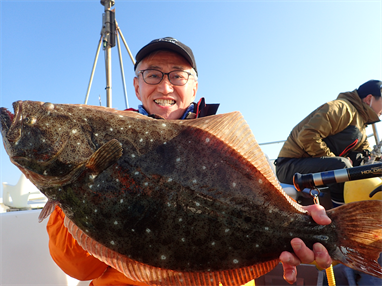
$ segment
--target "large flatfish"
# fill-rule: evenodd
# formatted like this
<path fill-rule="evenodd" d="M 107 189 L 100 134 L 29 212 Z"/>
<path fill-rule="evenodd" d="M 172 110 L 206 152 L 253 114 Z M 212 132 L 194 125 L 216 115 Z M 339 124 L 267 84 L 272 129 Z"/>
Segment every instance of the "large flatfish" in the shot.
<path fill-rule="evenodd" d="M 382 249 L 382 201 L 372 201 L 352 203 L 327 211 L 333 223 L 325 226 L 317 225 L 303 209 L 283 192 L 249 127 L 239 112 L 224 114 L 189 120 L 159 120 L 135 113 L 94 106 L 57 104 L 27 101 L 14 102 L 14 114 L 4 108 L 0 109 L 3 141 L 10 160 L 50 199 L 41 214 L 43 220 L 58 203 L 66 215 L 65 224 L 83 248 L 96 257 L 122 272 L 129 278 L 152 285 L 219 285 L 236 285 L 243 284 L 268 272 L 279 263 L 278 257 L 282 251 L 292 251 L 290 239 L 300 237 L 309 246 L 318 241 L 327 248 L 332 258 L 352 268 L 382 278 L 382 271 L 376 260 Z"/>

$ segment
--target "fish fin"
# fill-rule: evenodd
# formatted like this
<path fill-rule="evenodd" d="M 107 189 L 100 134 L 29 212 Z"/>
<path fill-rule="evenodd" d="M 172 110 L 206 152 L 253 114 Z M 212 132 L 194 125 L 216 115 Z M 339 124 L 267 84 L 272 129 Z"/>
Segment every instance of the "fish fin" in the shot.
<path fill-rule="evenodd" d="M 300 212 L 305 213 L 306 211 L 290 197 L 284 192 L 275 174 L 270 165 L 271 164 L 261 149 L 254 136 L 248 124 L 240 112 L 236 111 L 230 113 L 214 115 L 200 118 L 182 121 L 182 125 L 201 129 L 220 139 L 229 146 L 234 148 L 236 152 L 237 152 L 258 170 L 282 196 Z"/>
<path fill-rule="evenodd" d="M 206 272 L 186 272 L 176 271 L 155 267 L 135 261 L 112 250 L 95 241 L 91 238 L 79 228 L 67 217 L 65 217 L 64 224 L 72 235 L 83 249 L 87 251 L 95 257 L 124 274 L 127 277 L 135 281 L 140 282 L 148 283 L 148 285 L 152 285 L 191 286 L 202 285 L 219 286 L 221 282 L 225 286 L 231 286 L 242 285 L 267 273 L 277 266 L 279 259 L 276 259 L 246 267 L 230 270 Z"/>
<path fill-rule="evenodd" d="M 328 210 L 327 213 L 334 223 L 336 222 L 335 227 L 338 231 L 338 237 L 339 241 L 335 250 L 334 254 L 330 253 L 333 259 L 351 268 L 377 277 L 382 278 L 382 268 L 377 262 L 379 255 L 382 251 L 382 201 L 378 200 L 363 201 L 348 203 L 336 208 Z"/>
<path fill-rule="evenodd" d="M 41 223 L 45 218 L 49 217 L 49 216 L 54 210 L 56 206 L 57 204 L 58 206 L 58 202 L 53 200 L 49 199 L 45 205 L 40 213 L 38 218 L 38 222 Z"/>
<path fill-rule="evenodd" d="M 268 160 L 262 151 L 255 138 L 249 126 L 240 112 L 237 111 L 229 113 L 210 116 L 184 121 L 182 125 L 200 128 L 207 132 L 208 132 L 215 136 L 230 146 L 235 146 L 235 150 L 254 165 L 274 186 L 281 189 L 281 188 L 275 175 L 269 164 Z"/>
<path fill-rule="evenodd" d="M 93 174 L 99 174 L 117 161 L 122 155 L 123 148 L 121 143 L 116 139 L 112 139 L 100 147 L 87 161 L 86 166 Z"/>

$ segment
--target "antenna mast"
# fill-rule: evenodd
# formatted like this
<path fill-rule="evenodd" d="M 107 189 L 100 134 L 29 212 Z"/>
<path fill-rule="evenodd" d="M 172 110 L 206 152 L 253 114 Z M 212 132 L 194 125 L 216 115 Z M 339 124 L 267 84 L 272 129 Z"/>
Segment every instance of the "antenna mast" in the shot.
<path fill-rule="evenodd" d="M 101 0 L 100 2 L 104 7 L 104 11 L 102 19 L 102 25 L 101 36 L 98 45 L 89 82 L 84 104 L 87 104 L 96 66 L 98 59 L 100 49 L 102 44 L 105 55 L 106 86 L 107 107 L 112 107 L 112 80 L 111 57 L 111 48 L 116 45 L 116 37 L 117 39 L 122 80 L 124 89 L 126 108 L 128 108 L 128 103 L 125 82 L 121 50 L 120 49 L 120 44 L 118 36 L 119 35 L 123 41 L 124 44 L 134 66 L 135 61 L 125 40 L 121 31 L 116 22 L 115 17 L 115 9 L 111 10 L 111 7 L 115 5 L 115 0 Z"/>
<path fill-rule="evenodd" d="M 114 0 L 100 0 L 102 6 L 104 6 L 105 12 L 103 15 L 103 23 L 101 33 L 103 37 L 103 49 L 105 53 L 105 61 L 106 81 L 106 85 L 107 107 L 112 107 L 112 81 L 111 58 L 111 48 L 115 46 L 115 33 L 116 29 L 115 24 L 115 12 L 109 9 L 114 6 L 115 2 Z"/>

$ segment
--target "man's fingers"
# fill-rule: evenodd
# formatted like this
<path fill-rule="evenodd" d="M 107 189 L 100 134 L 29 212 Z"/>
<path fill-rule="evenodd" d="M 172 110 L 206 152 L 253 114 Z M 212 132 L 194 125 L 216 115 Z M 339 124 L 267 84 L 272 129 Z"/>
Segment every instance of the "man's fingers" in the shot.
<path fill-rule="evenodd" d="M 285 263 L 282 262 L 283 268 L 283 278 L 290 284 L 292 284 L 296 282 L 297 276 L 297 271 L 296 266 L 295 266 Z"/>
<path fill-rule="evenodd" d="M 289 252 L 285 251 L 283 252 L 282 252 L 279 258 L 282 263 L 284 264 L 288 264 L 292 266 L 296 266 L 301 264 L 301 261 L 293 254 Z"/>
<path fill-rule="evenodd" d="M 291 284 L 292 284 L 296 281 L 297 277 L 297 271 L 296 266 L 300 264 L 300 260 L 293 254 L 289 252 L 285 251 L 283 252 L 282 252 L 279 258 L 283 266 L 283 272 L 284 272 L 283 276 L 286 281 Z"/>
<path fill-rule="evenodd" d="M 304 208 L 305 208 L 312 217 L 315 222 L 322 225 L 326 225 L 331 223 L 331 219 L 327 216 L 325 209 L 323 206 L 314 204 L 314 205 L 305 206 Z"/>
<path fill-rule="evenodd" d="M 326 249 L 322 244 L 318 243 L 313 245 L 313 251 L 306 247 L 304 243 L 300 239 L 296 238 L 291 241 L 291 244 L 297 256 L 291 253 L 286 251 L 282 252 L 279 258 L 283 266 L 284 275 L 283 276 L 286 281 L 291 284 L 295 283 L 297 278 L 297 270 L 296 266 L 301 263 L 311 263 L 314 259 L 318 266 L 324 269 L 328 268 L 331 265 L 332 261 Z"/>
<path fill-rule="evenodd" d="M 328 253 L 326 248 L 321 244 L 319 243 L 315 243 L 313 246 L 313 248 L 315 260 L 318 266 L 325 269 L 329 267 L 332 263 L 332 260 Z"/>
<path fill-rule="evenodd" d="M 306 246 L 302 240 L 298 238 L 294 238 L 293 240 L 292 238 L 291 245 L 292 247 L 296 256 L 300 259 L 301 263 L 305 263 L 307 264 L 312 262 L 313 260 L 314 262 L 314 252 L 307 247 Z"/>

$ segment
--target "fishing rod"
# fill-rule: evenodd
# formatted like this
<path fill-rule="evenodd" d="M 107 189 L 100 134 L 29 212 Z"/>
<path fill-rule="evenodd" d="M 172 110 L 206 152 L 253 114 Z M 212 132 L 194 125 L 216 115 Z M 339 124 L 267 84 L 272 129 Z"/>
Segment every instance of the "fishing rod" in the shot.
<path fill-rule="evenodd" d="M 382 162 L 373 164 L 355 167 L 344 169 L 339 169 L 335 170 L 316 173 L 302 174 L 296 173 L 293 178 L 293 183 L 296 189 L 300 191 L 306 188 L 314 189 L 319 186 L 336 183 L 341 183 L 349 181 L 356 180 L 365 179 L 375 177 L 382 177 Z M 369 196 L 372 197 L 376 192 L 382 191 L 382 187 L 380 186 L 371 192 Z"/>

